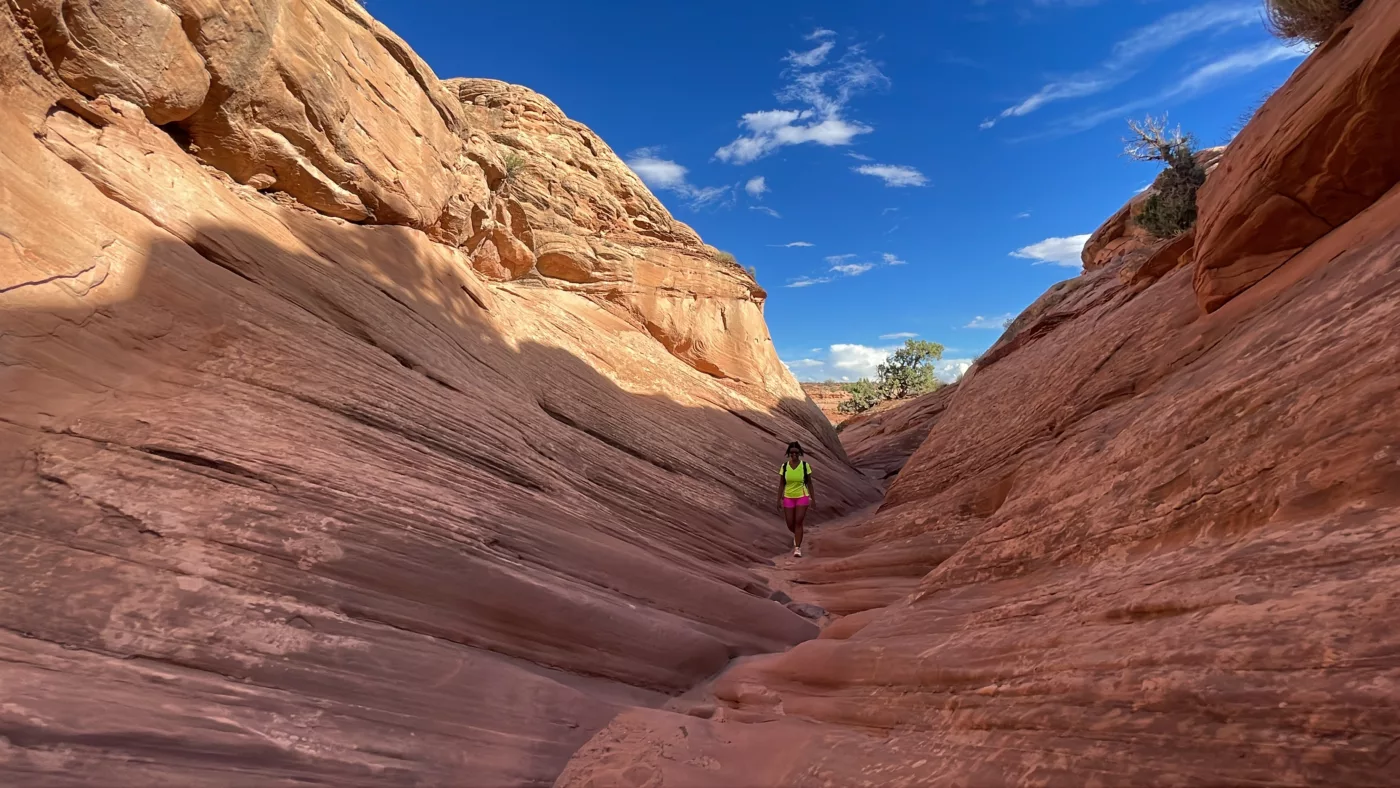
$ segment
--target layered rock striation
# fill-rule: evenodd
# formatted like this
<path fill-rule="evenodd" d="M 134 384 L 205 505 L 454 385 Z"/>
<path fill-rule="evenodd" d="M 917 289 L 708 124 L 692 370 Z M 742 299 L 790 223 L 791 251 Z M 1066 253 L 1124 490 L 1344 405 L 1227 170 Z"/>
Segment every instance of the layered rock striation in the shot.
<path fill-rule="evenodd" d="M 783 548 L 786 536 L 771 508 L 771 470 L 787 440 L 802 439 L 822 471 L 824 503 L 841 512 L 872 501 L 874 486 L 848 466 L 832 429 L 776 358 L 762 319 L 763 290 L 671 216 L 597 137 L 530 90 L 478 79 L 442 83 L 405 45 L 349 0 L 16 1 L 0 10 L 0 680 L 0 782 L 28 785 L 549 785 L 572 752 L 623 707 L 658 705 L 745 655 L 781 650 L 816 634 L 816 626 L 773 600 L 752 567 Z"/>

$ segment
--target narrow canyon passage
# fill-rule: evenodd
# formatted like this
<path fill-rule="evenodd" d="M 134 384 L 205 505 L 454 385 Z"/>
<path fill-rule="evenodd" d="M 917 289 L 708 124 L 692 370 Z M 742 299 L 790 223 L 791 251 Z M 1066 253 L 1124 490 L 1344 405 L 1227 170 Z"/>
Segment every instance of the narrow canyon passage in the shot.
<path fill-rule="evenodd" d="M 352 0 L 15 0 L 0 7 L 0 784 L 21 786 L 619 788 L 1394 786 L 1400 765 L 1400 437 L 1400 3 L 1365 0 L 1222 149 L 1203 157 L 1195 226 L 1164 239 L 1136 224 L 1136 196 L 1085 240 L 1079 268 L 1017 315 L 956 384 L 848 420 L 839 434 L 777 354 L 757 275 L 676 218 L 607 142 L 535 90 L 484 78 L 439 79 L 407 44 Z M 803 559 L 790 559 L 771 478 L 789 441 L 800 441 L 816 469 L 821 499 Z"/>

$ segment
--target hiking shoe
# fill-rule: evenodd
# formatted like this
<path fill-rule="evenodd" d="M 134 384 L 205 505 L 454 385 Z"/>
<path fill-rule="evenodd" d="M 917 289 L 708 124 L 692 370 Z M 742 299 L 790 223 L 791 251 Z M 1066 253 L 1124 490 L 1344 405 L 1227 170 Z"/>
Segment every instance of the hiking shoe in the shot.
<path fill-rule="evenodd" d="M 793 551 L 793 557 L 798 558 L 802 557 L 802 552 L 800 547 L 795 547 Z"/>

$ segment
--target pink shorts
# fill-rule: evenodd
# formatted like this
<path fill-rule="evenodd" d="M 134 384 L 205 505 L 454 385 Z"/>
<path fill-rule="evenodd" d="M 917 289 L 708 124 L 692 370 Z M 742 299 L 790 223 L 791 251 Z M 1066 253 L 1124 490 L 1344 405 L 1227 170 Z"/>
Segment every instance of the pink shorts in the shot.
<path fill-rule="evenodd" d="M 811 500 L 809 496 L 804 496 L 799 498 L 789 498 L 785 497 L 783 500 L 783 507 L 787 509 L 810 506 Z"/>

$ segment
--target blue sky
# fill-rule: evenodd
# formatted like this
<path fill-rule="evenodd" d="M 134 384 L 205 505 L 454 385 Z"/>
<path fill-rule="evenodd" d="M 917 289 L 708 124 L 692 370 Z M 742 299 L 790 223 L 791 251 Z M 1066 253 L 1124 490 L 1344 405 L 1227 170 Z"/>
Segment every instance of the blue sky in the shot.
<path fill-rule="evenodd" d="M 529 3 L 465 4 L 443 0 L 366 0 L 369 10 L 408 41 L 441 77 L 482 76 L 528 85 L 600 134 L 647 182 L 677 217 L 757 271 L 770 296 L 765 311 L 779 354 L 802 380 L 852 379 L 871 374 L 889 348 L 913 335 L 945 344 L 948 376 L 995 341 L 1006 318 L 1017 313 L 1055 282 L 1076 275 L 1082 239 L 1155 176 L 1155 168 L 1120 156 L 1126 118 L 1166 112 L 1205 144 L 1223 144 L 1244 114 L 1287 78 L 1304 53 L 1270 37 L 1262 27 L 1261 0 L 939 0 L 851 3 L 776 0 L 582 3 L 539 0 Z"/>

